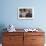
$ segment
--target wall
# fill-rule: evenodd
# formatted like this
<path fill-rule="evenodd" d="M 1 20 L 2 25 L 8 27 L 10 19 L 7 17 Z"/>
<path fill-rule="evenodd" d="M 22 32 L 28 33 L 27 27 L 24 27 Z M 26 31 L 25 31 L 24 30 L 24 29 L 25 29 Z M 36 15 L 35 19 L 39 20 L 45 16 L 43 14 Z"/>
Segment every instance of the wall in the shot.
<path fill-rule="evenodd" d="M 1 23 L 7 26 L 7 25 L 11 24 L 15 25 L 15 27 L 25 28 L 34 27 L 39 27 L 39 25 L 44 28 L 46 28 L 46 24 L 45 26 L 46 22 L 45 19 L 46 21 L 46 5 L 45 7 L 46 1 L 44 0 L 1 0 L 1 9 L 0 22 Z M 17 19 L 17 8 L 20 7 L 33 7 L 34 9 L 34 16 L 35 18 L 31 20 L 23 20 Z"/>

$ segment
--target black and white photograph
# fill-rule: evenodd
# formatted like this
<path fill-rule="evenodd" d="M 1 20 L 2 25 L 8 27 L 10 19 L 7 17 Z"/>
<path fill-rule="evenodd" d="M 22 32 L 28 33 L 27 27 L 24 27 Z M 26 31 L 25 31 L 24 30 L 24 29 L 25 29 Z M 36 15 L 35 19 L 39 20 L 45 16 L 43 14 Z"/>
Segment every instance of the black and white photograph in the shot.
<path fill-rule="evenodd" d="M 34 9 L 30 7 L 21 7 L 23 8 L 18 8 L 18 18 L 21 19 L 32 19 L 34 15 L 33 11 L 34 13 Z"/>

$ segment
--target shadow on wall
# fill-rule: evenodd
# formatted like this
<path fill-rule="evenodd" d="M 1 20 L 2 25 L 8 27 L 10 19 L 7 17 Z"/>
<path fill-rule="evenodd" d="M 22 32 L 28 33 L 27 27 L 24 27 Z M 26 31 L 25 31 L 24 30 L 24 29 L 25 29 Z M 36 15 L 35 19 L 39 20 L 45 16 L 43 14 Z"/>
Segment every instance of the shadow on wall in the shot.
<path fill-rule="evenodd" d="M 3 24 L 0 24 L 0 43 L 2 43 L 2 36 L 4 35 L 1 33 L 7 31 L 3 29 L 7 27 Z"/>

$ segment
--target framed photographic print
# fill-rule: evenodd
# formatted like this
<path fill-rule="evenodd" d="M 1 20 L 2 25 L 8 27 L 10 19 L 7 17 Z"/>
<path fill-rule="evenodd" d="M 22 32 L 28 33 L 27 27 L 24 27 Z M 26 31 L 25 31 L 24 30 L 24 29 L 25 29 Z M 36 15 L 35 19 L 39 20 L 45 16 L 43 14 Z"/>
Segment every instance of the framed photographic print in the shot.
<path fill-rule="evenodd" d="M 18 19 L 33 19 L 34 17 L 34 8 L 30 7 L 19 7 L 18 10 Z"/>

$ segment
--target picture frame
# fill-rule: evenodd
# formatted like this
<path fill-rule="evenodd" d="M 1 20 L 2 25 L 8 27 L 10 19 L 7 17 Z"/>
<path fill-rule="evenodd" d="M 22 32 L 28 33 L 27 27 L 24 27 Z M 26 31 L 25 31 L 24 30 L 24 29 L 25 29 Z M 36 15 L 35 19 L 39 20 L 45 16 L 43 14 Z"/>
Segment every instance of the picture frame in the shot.
<path fill-rule="evenodd" d="M 33 19 L 34 17 L 34 8 L 30 7 L 19 7 L 18 10 L 18 19 Z"/>

